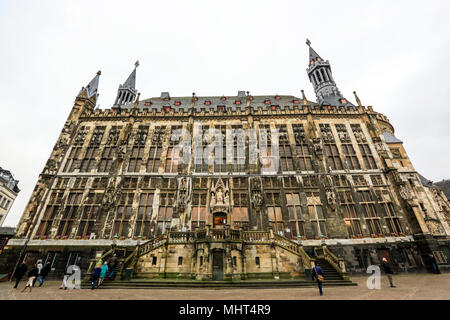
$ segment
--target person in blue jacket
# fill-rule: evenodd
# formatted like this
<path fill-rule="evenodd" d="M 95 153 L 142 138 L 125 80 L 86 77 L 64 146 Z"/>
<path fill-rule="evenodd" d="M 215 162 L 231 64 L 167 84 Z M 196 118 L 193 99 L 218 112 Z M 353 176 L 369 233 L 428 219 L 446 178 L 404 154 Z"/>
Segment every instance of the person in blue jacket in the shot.
<path fill-rule="evenodd" d="M 105 261 L 101 268 L 100 277 L 98 285 L 99 287 L 102 284 L 106 276 L 108 269 L 108 265 L 106 261 Z"/>
<path fill-rule="evenodd" d="M 93 289 L 97 286 L 98 287 L 97 283 L 100 276 L 101 270 L 101 265 L 96 265 L 96 266 L 92 274 L 92 285 L 91 289 Z"/>
<path fill-rule="evenodd" d="M 323 283 L 323 279 L 324 275 L 323 271 L 317 262 L 315 262 L 315 265 L 312 270 L 312 278 L 313 280 L 316 279 L 318 286 L 320 295 L 322 296 L 323 294 L 322 287 Z"/>

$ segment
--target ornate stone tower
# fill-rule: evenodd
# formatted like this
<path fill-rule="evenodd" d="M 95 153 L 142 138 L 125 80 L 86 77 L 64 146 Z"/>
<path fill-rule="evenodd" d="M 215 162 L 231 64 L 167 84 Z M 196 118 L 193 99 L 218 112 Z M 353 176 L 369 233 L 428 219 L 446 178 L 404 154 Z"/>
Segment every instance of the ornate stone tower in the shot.
<path fill-rule="evenodd" d="M 135 89 L 136 77 L 136 69 L 139 65 L 139 61 L 136 61 L 134 70 L 131 73 L 123 85 L 121 83 L 119 86 L 118 92 L 114 105 L 114 107 L 118 107 L 132 103 L 133 103 L 137 95 L 137 90 Z"/>
<path fill-rule="evenodd" d="M 306 43 L 309 47 L 309 66 L 307 70 L 308 76 L 314 88 L 319 104 L 337 106 L 351 106 L 353 105 L 344 98 L 337 87 L 332 75 L 330 64 L 328 60 L 324 61 L 315 51 L 310 45 L 311 43 L 308 39 Z"/>

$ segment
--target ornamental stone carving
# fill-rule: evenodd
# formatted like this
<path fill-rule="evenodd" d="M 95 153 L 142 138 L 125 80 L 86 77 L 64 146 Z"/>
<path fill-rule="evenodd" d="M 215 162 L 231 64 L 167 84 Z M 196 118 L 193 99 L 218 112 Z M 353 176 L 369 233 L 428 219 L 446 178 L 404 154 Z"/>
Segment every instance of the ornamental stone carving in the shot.
<path fill-rule="evenodd" d="M 413 196 L 410 190 L 408 189 L 402 185 L 399 189 L 399 193 L 402 198 L 402 199 L 407 200 L 411 200 Z"/>
<path fill-rule="evenodd" d="M 213 212 L 220 211 L 224 210 L 229 208 L 229 190 L 228 185 L 223 182 L 222 178 L 219 178 L 216 183 L 212 185 L 211 190 L 210 208 L 211 208 Z"/>

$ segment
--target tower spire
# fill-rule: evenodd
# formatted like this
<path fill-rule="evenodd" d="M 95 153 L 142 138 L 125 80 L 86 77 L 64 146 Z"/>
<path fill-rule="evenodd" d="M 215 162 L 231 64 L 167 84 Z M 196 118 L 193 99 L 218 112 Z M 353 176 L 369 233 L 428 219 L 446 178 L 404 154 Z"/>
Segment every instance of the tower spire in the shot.
<path fill-rule="evenodd" d="M 350 106 L 353 105 L 346 100 L 342 95 L 337 87 L 332 75 L 330 64 L 328 60 L 324 61 L 316 51 L 311 46 L 311 41 L 307 40 L 306 44 L 309 46 L 309 65 L 307 69 L 307 73 L 312 84 L 319 104 L 326 104 L 336 106 Z"/>
<path fill-rule="evenodd" d="M 136 70 L 139 65 L 139 61 L 136 61 L 135 66 L 135 67 L 124 83 L 124 84 L 119 85 L 118 93 L 115 101 L 114 106 L 119 107 L 123 105 L 125 105 L 133 103 L 137 95 L 137 90 L 135 89 L 136 79 Z"/>
<path fill-rule="evenodd" d="M 86 87 L 82 87 L 78 95 L 79 97 L 85 90 L 86 94 L 85 92 L 87 98 L 93 100 L 95 105 L 98 95 L 98 92 L 99 80 L 101 73 L 100 69 L 91 81 L 90 81 Z"/>

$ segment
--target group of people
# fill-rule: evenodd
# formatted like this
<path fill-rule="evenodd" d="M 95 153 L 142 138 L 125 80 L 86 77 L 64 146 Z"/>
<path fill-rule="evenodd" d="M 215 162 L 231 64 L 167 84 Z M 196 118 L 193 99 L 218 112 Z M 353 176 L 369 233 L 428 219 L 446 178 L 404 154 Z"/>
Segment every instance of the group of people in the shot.
<path fill-rule="evenodd" d="M 99 261 L 98 262 L 95 267 L 92 274 L 92 280 L 91 289 L 93 289 L 97 288 L 102 285 L 102 284 L 104 280 L 107 276 L 107 274 L 110 279 L 114 278 L 118 259 L 116 254 L 114 254 L 109 261 L 109 264 L 107 261 L 103 262 Z M 109 270 L 109 275 L 108 273 Z"/>
<path fill-rule="evenodd" d="M 51 266 L 50 262 L 45 263 L 45 266 L 43 265 L 42 260 L 38 260 L 33 266 L 28 273 L 28 280 L 25 287 L 22 291 L 23 293 L 28 287 L 30 292 L 31 292 L 37 280 L 39 280 L 39 288 L 43 285 L 45 279 L 51 270 Z M 28 269 L 27 265 L 25 261 L 23 261 L 16 271 L 14 276 L 16 280 L 14 288 L 17 288 L 19 283 L 25 274 L 27 273 Z"/>

